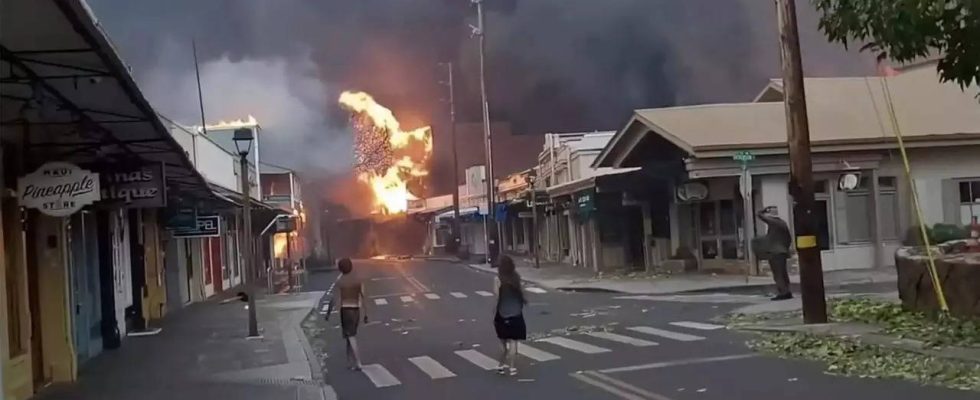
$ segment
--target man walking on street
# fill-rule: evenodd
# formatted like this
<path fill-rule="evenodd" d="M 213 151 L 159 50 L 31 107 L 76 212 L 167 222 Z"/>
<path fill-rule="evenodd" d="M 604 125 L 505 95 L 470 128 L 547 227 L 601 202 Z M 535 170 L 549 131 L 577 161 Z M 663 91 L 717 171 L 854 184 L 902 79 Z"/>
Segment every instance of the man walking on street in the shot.
<path fill-rule="evenodd" d="M 756 215 L 767 225 L 767 233 L 761 240 L 760 244 L 767 259 L 775 282 L 777 294 L 771 300 L 776 301 L 789 299 L 793 297 L 791 292 L 789 274 L 787 268 L 787 261 L 791 244 L 791 237 L 788 224 L 778 216 L 777 208 L 773 206 L 768 206 Z"/>

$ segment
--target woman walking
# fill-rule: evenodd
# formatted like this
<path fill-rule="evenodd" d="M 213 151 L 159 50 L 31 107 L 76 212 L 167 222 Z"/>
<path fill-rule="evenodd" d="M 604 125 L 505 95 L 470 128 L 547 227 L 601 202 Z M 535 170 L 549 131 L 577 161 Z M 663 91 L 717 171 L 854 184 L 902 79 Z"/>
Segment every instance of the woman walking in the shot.
<path fill-rule="evenodd" d="M 518 341 L 526 339 L 526 326 L 523 314 L 523 309 L 526 303 L 526 297 L 521 282 L 521 277 L 517 272 L 513 260 L 505 255 L 499 258 L 498 274 L 495 280 L 496 308 L 494 320 L 494 327 L 497 335 L 501 342 L 502 349 L 497 370 L 499 374 L 513 376 L 517 375 L 517 369 L 515 363 L 518 350 Z"/>

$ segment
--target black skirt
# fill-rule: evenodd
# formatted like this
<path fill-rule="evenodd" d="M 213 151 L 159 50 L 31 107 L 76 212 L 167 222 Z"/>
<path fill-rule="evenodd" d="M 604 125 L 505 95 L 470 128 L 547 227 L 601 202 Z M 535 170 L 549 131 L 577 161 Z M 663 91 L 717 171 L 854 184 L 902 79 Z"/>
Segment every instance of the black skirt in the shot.
<path fill-rule="evenodd" d="M 526 326 L 524 318 L 522 314 L 516 316 L 504 318 L 497 312 L 494 319 L 494 327 L 498 338 L 502 340 L 526 340 Z"/>

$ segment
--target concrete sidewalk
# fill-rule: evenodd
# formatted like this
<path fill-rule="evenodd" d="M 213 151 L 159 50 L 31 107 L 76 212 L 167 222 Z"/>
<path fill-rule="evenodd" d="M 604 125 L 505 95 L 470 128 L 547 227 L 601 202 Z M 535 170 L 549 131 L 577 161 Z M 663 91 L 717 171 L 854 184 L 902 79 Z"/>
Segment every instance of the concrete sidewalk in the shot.
<path fill-rule="evenodd" d="M 247 311 L 244 303 L 237 300 L 223 304 L 214 300 L 192 305 L 165 318 L 160 325 L 164 331 L 154 336 L 126 338 L 120 349 L 105 352 L 83 366 L 78 383 L 54 385 L 43 390 L 36 398 L 40 400 L 165 400 L 211 400 L 222 399 L 253 400 L 280 399 L 325 400 L 334 398 L 329 388 L 323 384 L 318 363 L 309 363 L 309 346 L 299 324 L 318 302 L 323 292 L 263 296 L 257 302 L 261 339 L 247 339 Z"/>
<path fill-rule="evenodd" d="M 757 276 L 706 274 L 697 274 L 651 275 L 639 274 L 632 276 L 596 276 L 589 270 L 564 264 L 542 264 L 540 268 L 535 268 L 526 260 L 515 258 L 518 265 L 518 270 L 524 280 L 547 289 L 562 290 L 602 291 L 640 295 L 649 295 L 715 291 L 763 291 L 773 286 L 773 278 L 766 276 Z M 829 289 L 861 284 L 892 283 L 898 281 L 894 268 L 882 269 L 842 270 L 825 272 L 825 286 Z M 465 264 L 472 268 L 491 273 L 497 273 L 487 264 Z M 790 276 L 794 286 L 798 286 L 799 276 L 795 274 Z"/>

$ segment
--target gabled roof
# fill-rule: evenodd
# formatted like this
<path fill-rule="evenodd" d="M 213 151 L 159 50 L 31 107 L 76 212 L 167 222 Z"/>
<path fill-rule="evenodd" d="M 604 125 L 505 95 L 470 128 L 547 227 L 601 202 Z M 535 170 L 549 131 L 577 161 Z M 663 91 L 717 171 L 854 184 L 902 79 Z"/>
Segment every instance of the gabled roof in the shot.
<path fill-rule="evenodd" d="M 923 68 L 892 77 L 840 78 L 807 78 L 805 82 L 811 141 L 814 151 L 820 151 L 822 147 L 876 144 L 888 148 L 895 146 L 894 127 L 888 105 L 890 100 L 894 107 L 896 123 L 902 134 L 909 142 L 969 140 L 980 140 L 980 105 L 976 100 L 977 88 L 965 92 L 953 83 L 940 84 L 934 70 Z M 786 152 L 786 130 L 784 104 L 779 102 L 716 104 L 636 110 L 632 119 L 616 136 L 597 158 L 595 166 L 623 167 L 623 161 L 645 135 L 654 134 L 662 137 L 690 156 L 697 157 L 723 156 L 727 152 L 743 149 L 770 149 L 775 153 Z M 756 99 L 767 98 L 782 91 L 781 83 L 772 81 Z"/>

